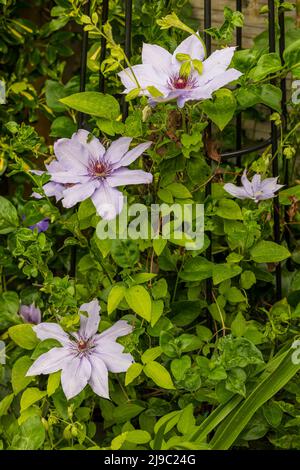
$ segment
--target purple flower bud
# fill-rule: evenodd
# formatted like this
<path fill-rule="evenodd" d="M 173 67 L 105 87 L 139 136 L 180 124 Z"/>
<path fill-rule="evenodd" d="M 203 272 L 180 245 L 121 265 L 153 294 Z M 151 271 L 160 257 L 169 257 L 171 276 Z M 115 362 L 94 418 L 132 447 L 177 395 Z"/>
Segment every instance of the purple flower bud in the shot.
<path fill-rule="evenodd" d="M 39 308 L 35 306 L 33 302 L 31 305 L 21 305 L 19 312 L 20 317 L 21 316 L 25 323 L 37 324 L 41 323 L 41 312 Z"/>
<path fill-rule="evenodd" d="M 36 227 L 38 229 L 38 233 L 43 232 L 45 232 L 49 227 L 49 222 L 50 222 L 48 218 L 44 218 L 46 219 L 43 219 L 37 223 L 28 227 L 29 228 L 33 231 Z"/>

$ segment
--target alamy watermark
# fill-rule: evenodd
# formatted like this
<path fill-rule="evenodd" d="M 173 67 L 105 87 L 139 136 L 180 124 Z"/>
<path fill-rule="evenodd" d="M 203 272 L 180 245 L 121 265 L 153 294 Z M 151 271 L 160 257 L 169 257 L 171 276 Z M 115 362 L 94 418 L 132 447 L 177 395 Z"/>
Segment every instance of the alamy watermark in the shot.
<path fill-rule="evenodd" d="M 153 204 L 148 207 L 139 203 L 128 205 L 126 197 L 122 211 L 118 217 L 111 220 L 101 220 L 98 224 L 96 230 L 98 238 L 102 240 L 109 239 L 130 239 L 134 240 L 141 239 L 166 239 L 179 245 L 184 247 L 188 250 L 198 250 L 202 248 L 204 244 L 204 204 L 181 204 L 177 203 L 171 204 Z M 107 210 L 113 212 L 114 208 L 108 204 Z"/>
<path fill-rule="evenodd" d="M 294 80 L 292 83 L 292 95 L 291 99 L 294 104 L 299 104 L 300 102 L 300 80 Z"/>
<path fill-rule="evenodd" d="M 6 354 L 5 345 L 4 341 L 0 341 L 0 364 L 5 364 L 6 362 Z"/>
<path fill-rule="evenodd" d="M 295 340 L 292 345 L 291 348 L 295 350 L 292 354 L 291 359 L 293 364 L 296 365 L 300 364 L 300 339 L 296 340 Z"/>
<path fill-rule="evenodd" d="M 5 104 L 6 102 L 6 89 L 5 82 L 2 80 L 0 80 L 0 104 Z"/>

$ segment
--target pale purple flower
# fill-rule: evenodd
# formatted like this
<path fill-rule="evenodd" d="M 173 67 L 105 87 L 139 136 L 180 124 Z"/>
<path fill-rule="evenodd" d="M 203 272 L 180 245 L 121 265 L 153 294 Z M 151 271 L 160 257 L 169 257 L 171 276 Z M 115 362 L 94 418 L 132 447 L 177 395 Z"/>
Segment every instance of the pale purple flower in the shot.
<path fill-rule="evenodd" d="M 182 42 L 175 50 L 173 54 L 158 45 L 147 44 L 143 44 L 142 55 L 142 64 L 133 66 L 122 71 L 118 74 L 125 88 L 124 93 L 128 93 L 132 90 L 140 86 L 142 90 L 140 94 L 150 97 L 150 104 L 169 101 L 173 99 L 177 99 L 177 103 L 180 108 L 184 106 L 185 102 L 189 100 L 201 100 L 211 98 L 213 92 L 233 81 L 238 79 L 242 74 L 237 70 L 233 68 L 228 69 L 236 47 L 228 47 L 214 52 L 205 60 L 205 50 L 199 36 L 191 35 Z M 195 60 L 203 61 L 203 70 L 201 74 L 192 66 L 191 72 L 188 76 L 180 74 L 180 70 L 183 62 L 177 60 L 177 54 L 185 54 L 189 56 L 191 60 Z M 146 87 L 155 87 L 161 94 L 161 96 L 154 97 Z"/>
<path fill-rule="evenodd" d="M 272 198 L 276 196 L 274 193 L 284 186 L 277 183 L 278 177 L 261 180 L 261 175 L 257 174 L 254 175 L 251 182 L 248 179 L 246 170 L 244 170 L 241 180 L 242 186 L 237 186 L 231 183 L 224 184 L 224 189 L 230 194 L 235 197 L 239 199 L 251 199 L 258 203 L 259 201 Z"/>
<path fill-rule="evenodd" d="M 24 321 L 26 323 L 37 324 L 41 323 L 41 312 L 39 308 L 35 306 L 34 302 L 30 305 L 21 305 L 19 310 L 19 314 Z"/>
<path fill-rule="evenodd" d="M 113 142 L 107 150 L 103 146 L 98 139 L 92 136 L 88 131 L 81 129 L 73 134 L 71 139 L 63 138 L 54 143 L 54 150 L 57 160 L 46 165 L 47 171 L 51 176 L 51 181 L 43 186 L 46 196 L 55 196 L 57 201 L 61 200 L 64 207 L 69 208 L 90 197 L 98 213 L 103 219 L 110 220 L 115 218 L 122 210 L 125 196 L 115 187 L 131 184 L 148 184 L 152 182 L 152 175 L 142 170 L 130 170 L 126 167 L 136 160 L 145 150 L 149 148 L 152 142 L 145 142 L 129 150 L 132 139 L 127 137 L 122 137 Z"/>
<path fill-rule="evenodd" d="M 68 335 L 57 323 L 42 323 L 33 328 L 39 340 L 56 339 L 63 346 L 53 348 L 39 357 L 30 368 L 26 375 L 31 376 L 43 374 L 49 374 L 61 370 L 61 382 L 64 393 L 68 399 L 78 395 L 88 383 L 96 394 L 105 398 L 109 398 L 108 371 L 115 373 L 126 372 L 133 362 L 131 354 L 123 353 L 124 347 L 115 341 L 119 337 L 131 333 L 133 328 L 125 321 L 120 320 L 100 334 L 97 333 L 100 320 L 100 307 L 97 299 L 80 306 L 80 312 L 87 312 L 88 316 L 80 314 L 80 328 L 78 332 Z"/>
<path fill-rule="evenodd" d="M 48 218 L 45 218 L 35 224 L 28 227 L 28 228 L 32 230 L 32 231 L 37 228 L 38 229 L 38 233 L 44 232 L 48 230 L 50 221 Z"/>

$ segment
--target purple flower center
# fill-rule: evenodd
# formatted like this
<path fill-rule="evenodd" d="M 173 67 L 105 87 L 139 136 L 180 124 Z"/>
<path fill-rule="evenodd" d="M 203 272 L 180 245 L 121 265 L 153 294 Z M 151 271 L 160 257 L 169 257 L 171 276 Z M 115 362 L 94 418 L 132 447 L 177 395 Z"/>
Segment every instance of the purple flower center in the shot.
<path fill-rule="evenodd" d="M 83 339 L 83 338 L 76 335 L 76 339 L 72 341 L 72 344 L 71 349 L 75 351 L 75 353 L 81 356 L 85 356 L 89 355 L 94 347 L 94 342 L 93 338 L 89 338 L 88 340 Z"/>
<path fill-rule="evenodd" d="M 88 169 L 89 175 L 98 178 L 103 178 L 107 177 L 110 173 L 112 168 L 110 164 L 104 161 L 94 160 L 90 160 Z"/>
<path fill-rule="evenodd" d="M 187 76 L 189 77 L 182 76 L 178 75 L 180 74 L 176 74 L 174 75 L 173 75 L 169 78 L 168 83 L 169 88 L 174 89 L 192 89 L 196 87 L 197 85 L 197 81 L 196 77 Z"/>

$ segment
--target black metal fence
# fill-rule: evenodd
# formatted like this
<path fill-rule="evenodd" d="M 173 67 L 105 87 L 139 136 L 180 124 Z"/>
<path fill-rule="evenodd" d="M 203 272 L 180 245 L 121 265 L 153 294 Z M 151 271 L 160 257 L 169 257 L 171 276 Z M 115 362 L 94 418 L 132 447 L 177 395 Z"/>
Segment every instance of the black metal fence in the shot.
<path fill-rule="evenodd" d="M 236 148 L 234 151 L 222 153 L 220 156 L 222 160 L 233 159 L 238 166 L 242 165 L 243 157 L 252 152 L 261 150 L 271 145 L 272 163 L 272 168 L 273 176 L 278 176 L 279 168 L 278 143 L 277 128 L 273 120 L 270 123 L 270 137 L 264 141 L 249 147 L 243 147 L 243 117 L 241 112 L 236 117 Z M 268 0 L 268 22 L 269 52 L 279 51 L 283 63 L 283 54 L 285 47 L 285 33 L 284 8 L 276 9 L 274 0 Z M 132 0 L 124 0 L 125 30 L 124 49 L 126 55 L 129 60 L 131 56 L 132 22 Z M 84 91 L 86 79 L 86 69 L 88 46 L 88 32 L 83 30 L 81 56 L 80 81 L 80 91 Z M 274 198 L 273 207 L 274 235 L 274 241 L 280 244 L 283 234 L 287 242 L 289 242 L 288 232 L 281 234 L 280 213 L 280 206 L 278 198 Z M 212 6 L 213 2 L 210 0 L 204 0 L 204 29 L 209 29 L 212 25 Z M 287 119 L 286 92 L 286 80 L 282 79 L 280 84 L 282 93 L 282 118 L 285 127 Z M 276 267 L 276 299 L 282 298 L 282 275 L 280 262 Z M 102 5 L 102 11 L 101 20 L 103 26 L 108 19 L 109 9 L 109 0 L 103 0 Z M 243 32 L 243 28 L 237 28 L 236 33 L 236 45 L 239 50 L 242 46 Z M 100 62 L 102 63 L 106 56 L 106 40 L 102 37 L 101 41 Z M 288 162 L 283 156 L 284 183 L 288 184 L 289 177 L 288 172 Z M 208 55 L 211 54 L 211 36 L 204 32 L 204 39 Z M 100 69 L 99 82 L 99 89 L 102 93 L 105 89 L 105 79 Z M 123 119 L 127 118 L 128 110 L 128 105 L 124 99 L 122 105 Z M 207 283 L 207 300 L 211 299 L 212 287 L 210 279 Z M 236 11 L 242 12 L 242 0 L 236 0 Z M 84 115 L 79 114 L 78 127 L 84 127 Z M 207 251 L 207 258 L 212 259 L 212 250 L 211 244 Z M 90 10 L 90 0 L 85 5 L 85 13 L 88 14 Z M 276 44 L 278 36 L 276 32 L 277 23 L 279 26 L 279 44 Z M 206 194 L 209 195 L 211 191 L 210 183 L 206 187 Z M 208 138 L 211 133 L 211 125 L 208 125 Z M 285 221 L 288 221 L 286 211 L 285 213 Z M 275 17 L 278 10 L 278 18 Z M 280 0 L 281 5 L 284 0 Z"/>

